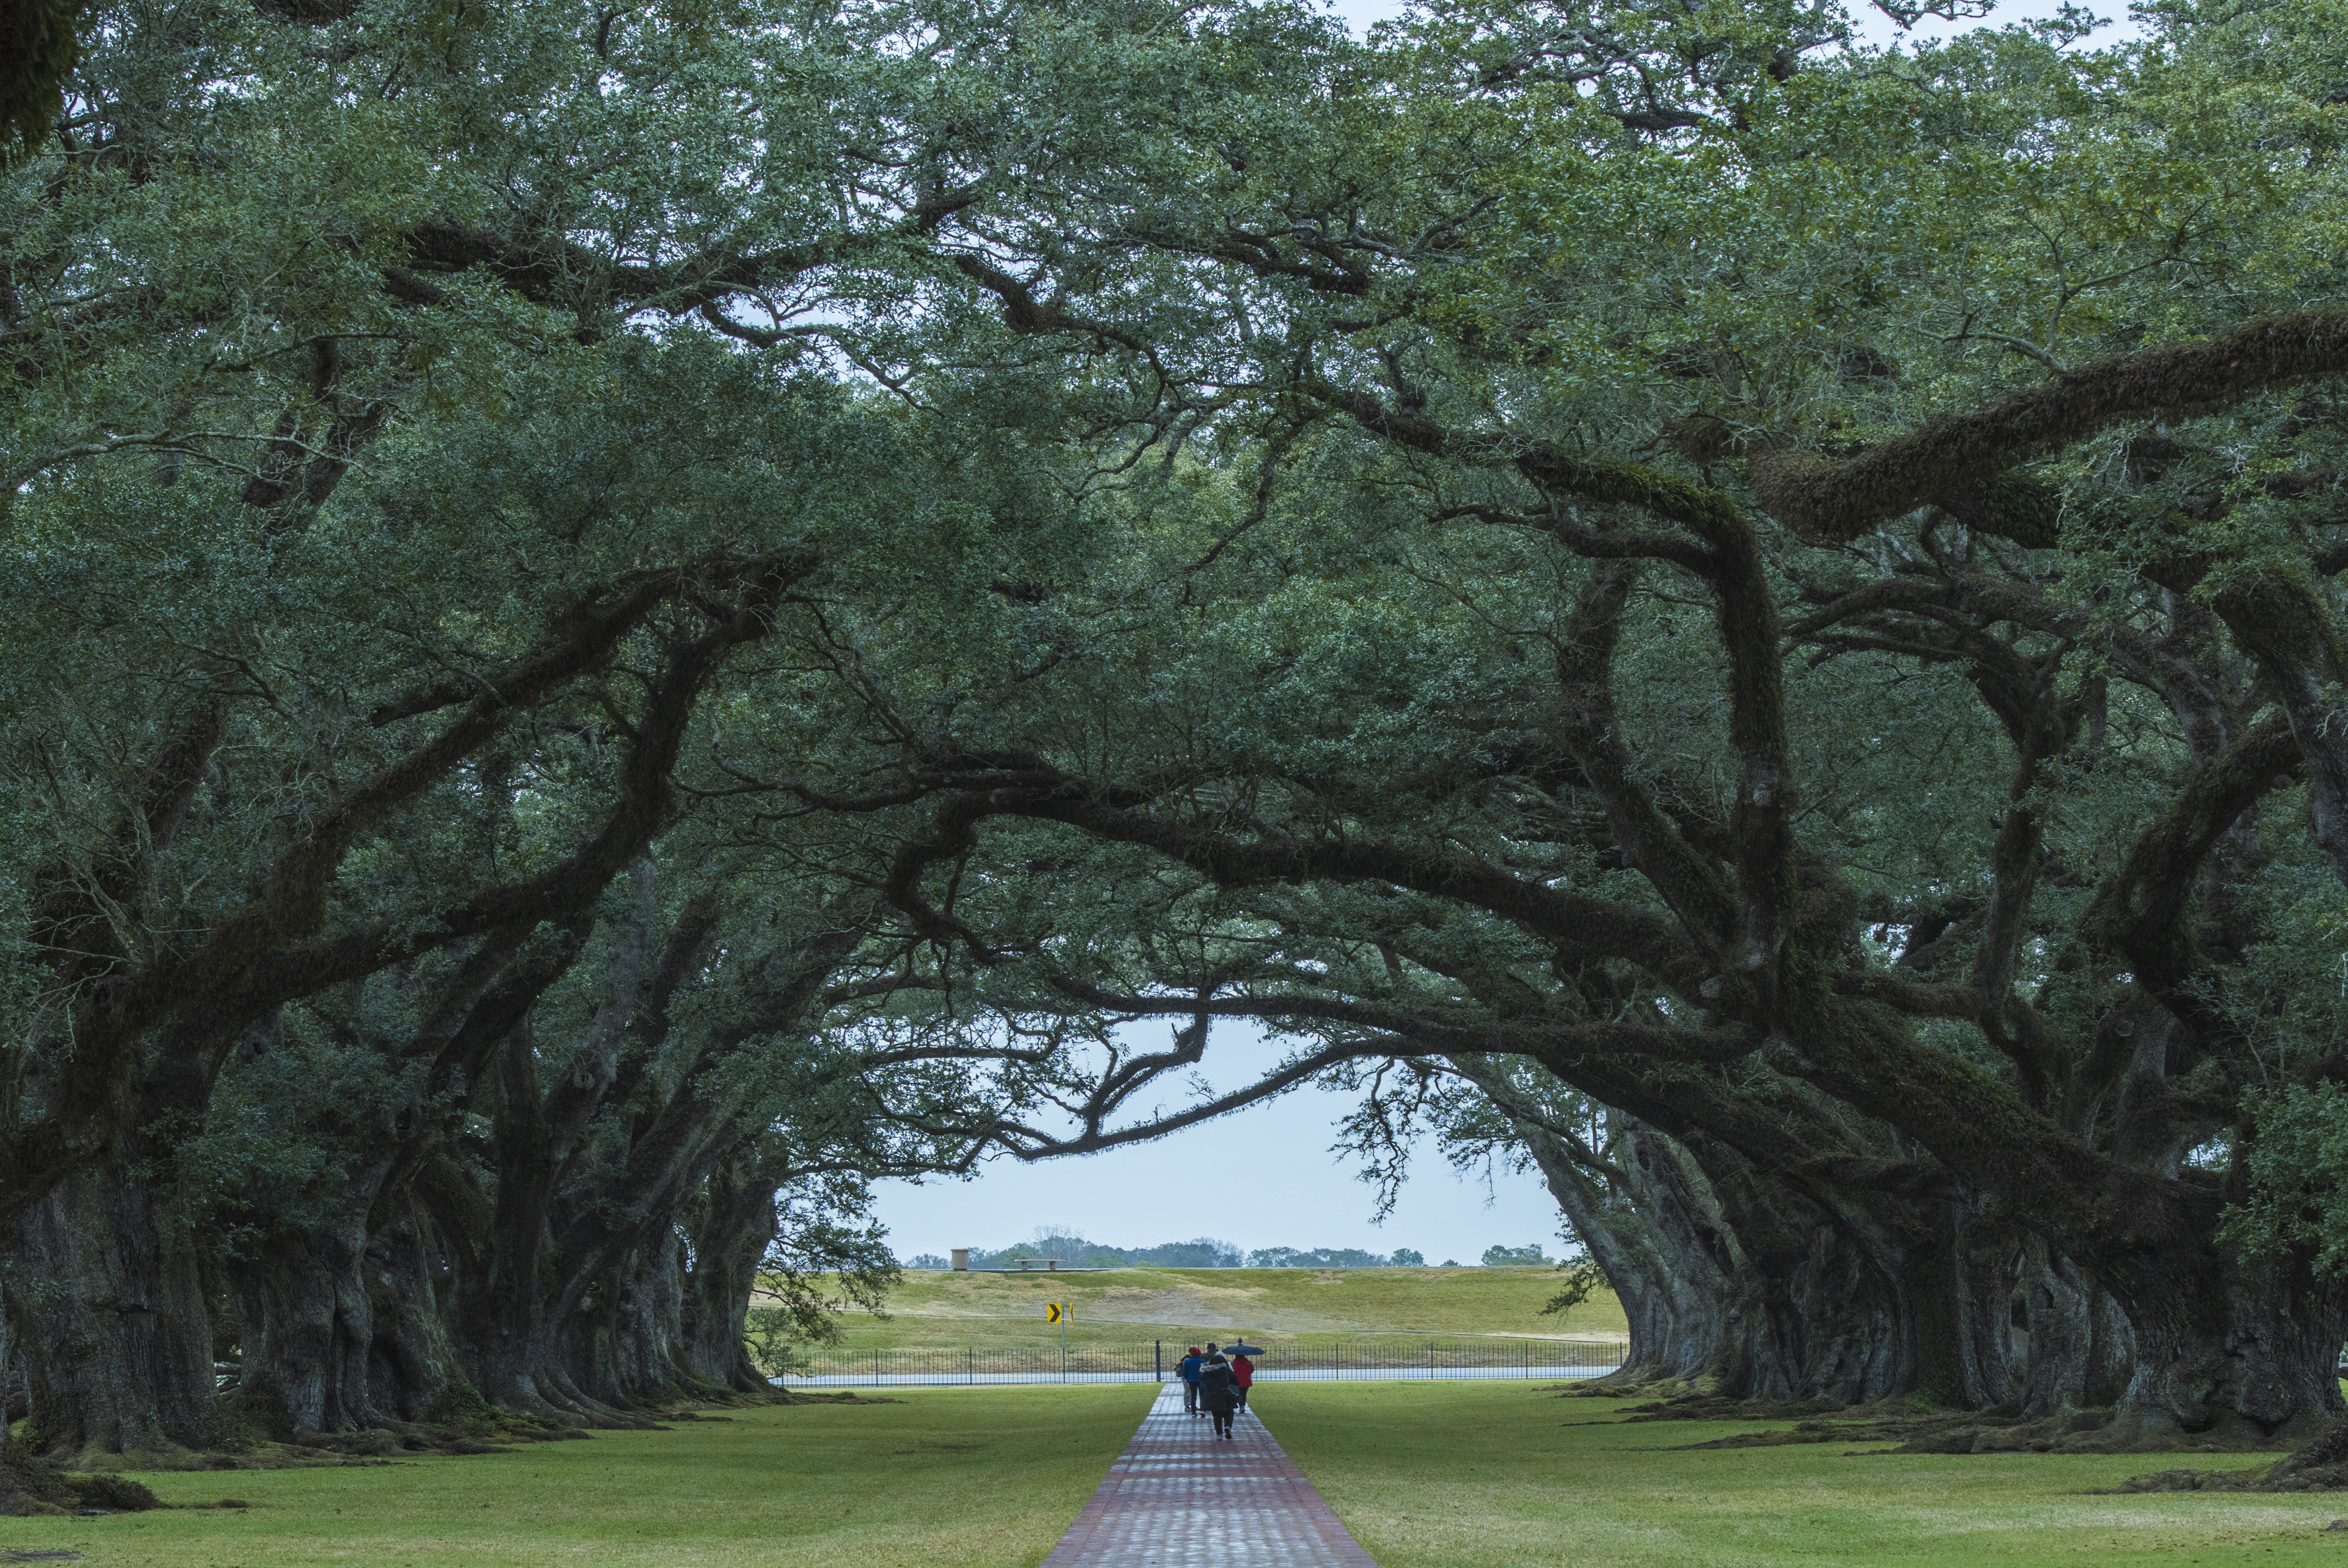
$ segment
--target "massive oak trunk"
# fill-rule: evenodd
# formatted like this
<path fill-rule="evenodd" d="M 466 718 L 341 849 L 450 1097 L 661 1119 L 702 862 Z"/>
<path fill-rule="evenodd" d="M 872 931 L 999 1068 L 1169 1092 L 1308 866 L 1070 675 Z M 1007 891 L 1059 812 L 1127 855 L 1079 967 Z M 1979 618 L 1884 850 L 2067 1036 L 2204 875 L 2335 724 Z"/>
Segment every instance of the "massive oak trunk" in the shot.
<path fill-rule="evenodd" d="M 744 1039 L 789 1029 L 819 1000 L 825 979 L 858 941 L 867 913 L 860 903 L 829 919 L 805 941 L 777 948 L 748 968 L 762 979 L 738 1017 L 670 1048 L 666 1000 L 706 938 L 715 907 L 689 907 L 674 925 L 647 979 L 639 966 L 654 917 L 643 911 L 613 965 L 604 1005 L 551 1085 L 543 1088 L 527 1030 L 517 1031 L 498 1052 L 494 1092 L 495 1193 L 469 1358 L 489 1398 L 546 1417 L 615 1426 L 645 1424 L 630 1410 L 678 1395 L 697 1376 L 685 1355 L 686 1269 L 676 1222 L 712 1168 L 745 1140 L 745 1117 L 717 1063 L 722 1050 Z M 705 1323 L 713 1299 L 736 1296 L 747 1307 L 747 1286 L 729 1279 L 696 1305 Z M 729 1313 L 738 1337 L 742 1313 Z M 638 883 L 648 899 L 649 872 Z"/>
<path fill-rule="evenodd" d="M 31 1399 L 29 1436 L 38 1450 L 57 1458 L 214 1448 L 223 1436 L 215 1389 L 211 1320 L 193 1246 L 165 1231 L 156 1194 L 128 1150 L 102 1164 L 72 1173 L 20 1212 L 11 1228 L 6 1307 L 16 1322 Z"/>
<path fill-rule="evenodd" d="M 2019 1236 L 1975 1199 L 1904 1195 L 1795 1183 L 1760 1167 L 1714 1140 L 1697 1135 L 1686 1146 L 1705 1174 L 1722 1228 L 1735 1239 L 1739 1266 L 1731 1274 L 1721 1390 L 1741 1397 L 1789 1400 L 1824 1399 L 1852 1405 L 1917 1394 L 1948 1405 L 1984 1408 L 2011 1399 L 2019 1381 L 2010 1303 L 2020 1256 Z"/>
<path fill-rule="evenodd" d="M 412 1203 L 401 1201 L 371 1239 L 363 1262 L 373 1310 L 373 1336 L 367 1358 L 370 1397 L 377 1414 L 412 1422 L 437 1422 L 457 1419 L 468 1399 L 478 1399 L 459 1369 L 448 1328 L 448 1266 L 430 1226 Z"/>
<path fill-rule="evenodd" d="M 692 1245 L 691 1264 L 684 1282 L 683 1338 L 678 1356 L 689 1376 L 705 1385 L 746 1393 L 767 1393 L 771 1385 L 751 1362 L 745 1348 L 745 1327 L 761 1263 L 778 1233 L 775 1184 L 746 1150 L 717 1163 L 685 1221 Z"/>
<path fill-rule="evenodd" d="M 2134 1333 L 2137 1354 L 2114 1435 L 2119 1441 L 2153 1445 L 2172 1435 L 2199 1435 L 2258 1441 L 2301 1440 L 2343 1416 L 2344 1406 L 2335 1368 L 2348 1321 L 2348 1283 L 2315 1278 L 2302 1255 L 2245 1262 L 2219 1245 L 2102 1262 Z"/>
<path fill-rule="evenodd" d="M 607 1268 L 582 1270 L 578 1259 L 564 1255 L 552 1238 L 563 1157 L 541 1090 L 530 1033 L 521 1029 L 498 1051 L 495 1103 L 495 1191 L 488 1204 L 486 1244 L 478 1255 L 478 1277 L 461 1281 L 460 1355 L 480 1390 L 491 1402 L 553 1422 L 618 1428 L 646 1424 L 624 1409 L 635 1397 L 610 1385 L 635 1382 L 605 1376 L 614 1346 L 604 1313 L 620 1303 L 628 1286 L 620 1259 Z M 582 1334 L 592 1346 L 586 1354 L 573 1354 Z"/>
<path fill-rule="evenodd" d="M 2018 1300 L 2026 1368 L 2022 1414 L 2035 1418 L 2116 1405 L 2134 1373 L 2137 1357 L 2134 1335 L 2116 1301 L 2075 1263 L 2052 1249 L 2042 1236 L 2026 1237 Z"/>
<path fill-rule="evenodd" d="M 1675 1139 L 1615 1111 L 1601 1183 L 1553 1132 L 1519 1115 L 1514 1122 L 1567 1218 L 1614 1286 L 1629 1321 L 1632 1340 L 1621 1379 L 1633 1384 L 1682 1383 L 1726 1398 L 1855 1404 L 1912 1392 L 1977 1408 L 2008 1400 L 2021 1384 L 2010 1303 L 2021 1258 L 2020 1236 L 1972 1203 L 1802 1188 L 1701 1133 Z"/>
<path fill-rule="evenodd" d="M 1917 1200 L 1910 1214 L 1890 1204 L 1901 1233 L 1890 1242 L 1898 1256 L 1897 1276 L 1913 1355 L 1912 1389 L 1948 1404 L 1980 1409 L 2007 1404 L 2021 1394 L 2027 1381 L 2024 1346 L 2015 1334 L 2013 1299 L 2024 1258 L 2024 1235 L 1991 1202 L 1977 1195 Z"/>
<path fill-rule="evenodd" d="M 459 1282 L 465 1295 L 459 1327 L 461 1353 L 478 1387 L 492 1403 L 547 1420 L 572 1425 L 592 1417 L 568 1388 L 544 1278 L 553 1157 L 542 1118 L 530 1035 L 523 1029 L 504 1043 L 498 1054 L 494 1142 L 496 1184 L 480 1255 L 479 1277 Z"/>
<path fill-rule="evenodd" d="M 596 1282 L 568 1318 L 562 1337 L 571 1383 L 605 1406 L 625 1409 L 675 1399 L 689 1392 L 677 1353 L 682 1339 L 684 1248 L 673 1232 L 664 1232 Z"/>
<path fill-rule="evenodd" d="M 1632 1124 L 1619 1128 L 1612 1149 L 1617 1170 L 1639 1174 L 1622 1185 L 1643 1190 L 1612 1193 L 1576 1162 L 1563 1142 L 1535 1124 L 1518 1123 L 1529 1150 L 1566 1219 L 1613 1287 L 1628 1321 L 1629 1343 L 1623 1366 L 1612 1380 L 1637 1386 L 1717 1378 L 1724 1365 L 1733 1305 L 1734 1242 L 1716 1226 L 1697 1225 L 1694 1206 L 1680 1190 L 1688 1179 L 1667 1139 L 1649 1139 Z"/>
<path fill-rule="evenodd" d="M 1723 1390 L 1740 1397 L 1783 1400 L 1822 1399 L 1851 1405 L 1911 1390 L 1923 1374 L 1917 1350 L 1915 1302 L 1903 1287 L 1905 1255 L 1892 1251 L 1896 1235 L 1881 1226 L 1864 1232 L 1812 1197 L 1756 1170 L 1732 1151 L 1698 1141 L 1697 1149 L 1725 1222 L 1737 1239 L 1743 1266 L 1732 1278 L 1734 1307 Z"/>
<path fill-rule="evenodd" d="M 366 1270 L 367 1214 L 397 1151 L 385 1147 L 359 1163 L 329 1190 L 308 1193 L 299 1208 L 308 1224 L 279 1224 L 240 1248 L 226 1271 L 242 1333 L 242 1365 L 237 1398 L 274 1435 L 363 1430 L 383 1424 L 385 1419 L 369 1384 L 376 1306 Z"/>
<path fill-rule="evenodd" d="M 2216 1238 L 2228 1192 L 2204 1172 L 2179 1170 L 2160 1153 L 2125 1160 L 2085 1147 L 2042 1120 L 2018 1114 L 2008 1097 L 1960 1070 L 1921 1073 L 1917 1053 L 1847 1011 L 1805 1036 L 1814 1052 L 1832 1055 L 1823 1076 L 1869 1112 L 1901 1115 L 1950 1168 L 1990 1194 L 2112 1297 L 2126 1317 L 2137 1356 L 2112 1440 L 2148 1448 L 2186 1433 L 2266 1440 L 2309 1433 L 2343 1412 L 2333 1358 L 2348 1324 L 2348 1285 L 2314 1278 L 2304 1252 L 2247 1264 Z"/>
<path fill-rule="evenodd" d="M 363 1191 L 353 1191 L 335 1221 L 300 1229 L 280 1228 L 242 1255 L 227 1271 L 242 1331 L 242 1371 L 236 1397 L 274 1435 L 352 1432 L 399 1423 L 441 1421 L 454 1416 L 459 1381 L 444 1317 L 445 1287 L 405 1193 L 393 1195 L 388 1221 L 371 1235 Z"/>
<path fill-rule="evenodd" d="M 369 1363 L 374 1337 L 374 1307 L 363 1273 L 364 1236 L 343 1225 L 273 1234 L 229 1269 L 242 1327 L 242 1366 L 237 1398 L 261 1419 L 263 1428 L 280 1439 L 303 1432 L 341 1432 L 365 1430 L 382 1424 L 369 1389 Z"/>

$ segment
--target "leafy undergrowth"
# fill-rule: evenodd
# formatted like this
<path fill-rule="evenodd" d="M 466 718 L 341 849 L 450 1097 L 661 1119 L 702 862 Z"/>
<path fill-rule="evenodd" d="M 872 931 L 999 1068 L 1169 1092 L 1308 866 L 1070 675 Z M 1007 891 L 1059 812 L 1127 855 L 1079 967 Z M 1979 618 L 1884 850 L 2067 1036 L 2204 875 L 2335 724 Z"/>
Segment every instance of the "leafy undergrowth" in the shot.
<path fill-rule="evenodd" d="M 2325 1527 L 2348 1511 L 2338 1495 L 2211 1492 L 2118 1494 L 2145 1460 L 2127 1454 L 1855 1454 L 1819 1443 L 1704 1450 L 1686 1448 L 1718 1430 L 1697 1422 L 1608 1420 L 1632 1400 L 1563 1404 L 1536 1386 L 1481 1382 L 1278 1384 L 1251 1401 L 1382 1568 L 2039 1568 L 2060 1563 L 2092 1568 L 2184 1568 L 2250 1562 L 2276 1568 L 2348 1563 L 2348 1541 Z"/>
<path fill-rule="evenodd" d="M 141 1473 L 169 1508 L 106 1517 L 0 1519 L 0 1552 L 77 1550 L 92 1568 L 305 1568 L 344 1561 L 424 1568 L 554 1568 L 554 1564 L 657 1565 L 661 1568 L 1021 1568 L 1042 1560 L 1133 1431 L 1156 1389 L 1130 1386 L 892 1390 L 889 1400 L 814 1401 L 737 1409 L 664 1430 L 597 1432 L 590 1440 L 527 1445 L 474 1457 L 419 1457 L 366 1468 L 324 1467 L 239 1472 L 232 1482 L 202 1472 Z M 217 1507 L 229 1486 L 242 1509 Z"/>

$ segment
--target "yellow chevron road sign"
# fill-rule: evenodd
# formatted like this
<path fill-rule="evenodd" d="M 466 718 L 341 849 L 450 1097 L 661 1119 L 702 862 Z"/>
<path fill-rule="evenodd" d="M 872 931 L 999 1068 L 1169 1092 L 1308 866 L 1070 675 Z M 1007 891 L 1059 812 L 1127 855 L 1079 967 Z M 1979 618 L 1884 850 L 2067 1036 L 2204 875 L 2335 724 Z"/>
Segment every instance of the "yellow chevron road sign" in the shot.
<path fill-rule="evenodd" d="M 1046 1307 L 1046 1322 L 1050 1324 L 1060 1324 L 1066 1322 L 1069 1315 L 1066 1304 L 1055 1303 L 1047 1303 Z"/>

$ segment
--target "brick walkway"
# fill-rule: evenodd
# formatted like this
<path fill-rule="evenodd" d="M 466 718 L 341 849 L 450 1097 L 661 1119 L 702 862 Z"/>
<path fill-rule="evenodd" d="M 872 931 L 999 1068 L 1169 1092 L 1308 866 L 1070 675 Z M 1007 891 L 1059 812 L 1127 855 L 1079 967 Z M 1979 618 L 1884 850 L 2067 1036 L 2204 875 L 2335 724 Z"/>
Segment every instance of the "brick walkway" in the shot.
<path fill-rule="evenodd" d="M 1107 1475 L 1043 1568 L 1375 1568 L 1375 1564 L 1252 1413 L 1238 1416 L 1232 1442 L 1212 1439 L 1210 1420 L 1185 1413 L 1179 1382 L 1167 1386 Z"/>

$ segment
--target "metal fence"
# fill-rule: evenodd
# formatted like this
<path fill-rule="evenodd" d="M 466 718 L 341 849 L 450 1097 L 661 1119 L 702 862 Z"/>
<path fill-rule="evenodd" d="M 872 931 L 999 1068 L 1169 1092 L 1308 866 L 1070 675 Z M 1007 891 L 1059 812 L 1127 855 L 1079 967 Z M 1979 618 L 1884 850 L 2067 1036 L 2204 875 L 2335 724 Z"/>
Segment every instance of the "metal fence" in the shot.
<path fill-rule="evenodd" d="M 1472 1378 L 1591 1378 L 1612 1372 L 1622 1363 L 1621 1345 L 1577 1341 L 1395 1335 L 1269 1346 L 1252 1359 L 1255 1381 Z M 1189 1343 L 1159 1341 L 1023 1348 L 901 1348 L 859 1352 L 819 1351 L 806 1373 L 777 1380 L 794 1388 L 1016 1382 L 1153 1382 L 1172 1378 Z"/>

